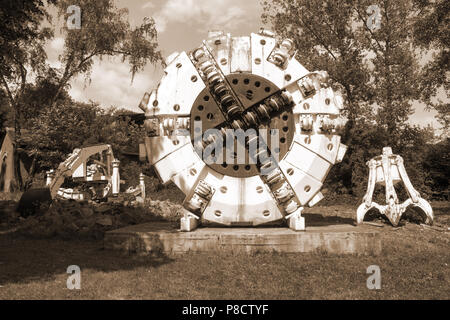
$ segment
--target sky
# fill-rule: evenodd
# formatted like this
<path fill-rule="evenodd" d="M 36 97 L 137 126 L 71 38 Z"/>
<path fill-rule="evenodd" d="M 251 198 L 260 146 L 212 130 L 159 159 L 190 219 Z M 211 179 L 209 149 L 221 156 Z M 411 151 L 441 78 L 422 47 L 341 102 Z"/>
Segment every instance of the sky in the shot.
<path fill-rule="evenodd" d="M 156 23 L 159 47 L 165 58 L 174 52 L 188 51 L 200 45 L 207 36 L 209 30 L 223 30 L 235 36 L 248 35 L 252 32 L 258 32 L 262 24 L 261 20 L 262 8 L 259 0 L 157 0 L 153 1 L 137 0 L 116 0 L 117 7 L 121 8 L 126 7 L 129 11 L 129 18 L 131 25 L 139 25 L 145 16 L 153 17 Z M 75 100 L 87 102 L 91 100 L 98 102 L 104 107 L 114 106 L 140 112 L 137 106 L 146 91 L 149 92 L 156 87 L 163 74 L 161 67 L 149 65 L 142 71 L 138 73 L 132 82 L 128 63 L 122 63 L 119 58 L 95 60 L 89 83 L 81 76 L 72 81 L 69 93 Z M 435 128 L 439 127 L 434 117 L 435 113 L 425 111 L 422 105 L 417 103 L 413 105 L 416 111 L 414 115 L 410 117 L 410 122 L 424 126 L 431 123 Z M 64 42 L 62 38 L 56 36 L 47 48 L 49 62 L 54 66 L 58 66 L 58 55 L 61 54 Z"/>

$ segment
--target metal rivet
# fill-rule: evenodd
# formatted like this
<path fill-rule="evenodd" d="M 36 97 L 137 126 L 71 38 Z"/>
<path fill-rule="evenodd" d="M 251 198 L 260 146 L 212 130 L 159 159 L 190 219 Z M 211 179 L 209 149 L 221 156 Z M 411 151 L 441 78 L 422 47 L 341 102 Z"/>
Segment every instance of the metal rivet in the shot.
<path fill-rule="evenodd" d="M 222 186 L 221 188 L 220 186 L 220 190 L 222 193 L 226 193 L 227 191 L 227 187 L 226 186 Z"/>
<path fill-rule="evenodd" d="M 330 99 L 328 98 L 325 99 L 325 104 L 328 105 L 330 104 Z"/>
<path fill-rule="evenodd" d="M 263 39 L 261 39 L 260 42 L 261 45 L 265 45 L 266 43 L 267 42 Z"/>
<path fill-rule="evenodd" d="M 180 105 L 176 104 L 176 106 L 175 104 L 173 108 L 175 111 L 179 111 L 180 109 Z"/>
<path fill-rule="evenodd" d="M 327 145 L 327 149 L 330 151 L 332 151 L 333 147 L 334 147 L 333 144 L 331 144 L 331 143 Z"/>
<path fill-rule="evenodd" d="M 197 76 L 193 75 L 191 78 L 192 83 L 193 82 L 196 82 L 197 80 Z"/>
<path fill-rule="evenodd" d="M 268 217 L 270 215 L 270 211 L 268 210 L 264 210 L 263 212 L 263 216 L 266 217 Z"/>
<path fill-rule="evenodd" d="M 158 106 L 158 100 L 154 100 L 153 103 L 154 108 L 155 107 Z"/>
<path fill-rule="evenodd" d="M 292 75 L 289 74 L 285 75 L 285 79 L 286 81 L 290 81 L 291 80 L 291 76 Z"/>
<path fill-rule="evenodd" d="M 223 213 L 219 210 L 215 210 L 215 212 L 214 212 L 217 217 L 220 217 L 222 214 Z"/>
<path fill-rule="evenodd" d="M 255 58 L 254 61 L 256 65 L 262 64 L 261 63 L 261 59 L 259 58 Z"/>
<path fill-rule="evenodd" d="M 193 177 L 194 176 L 197 174 L 197 170 L 194 168 L 193 167 L 190 171 L 190 173 Z"/>
<path fill-rule="evenodd" d="M 311 188 L 308 184 L 307 186 L 305 186 L 304 190 L 306 191 L 304 192 L 308 192 L 312 189 Z"/>
<path fill-rule="evenodd" d="M 310 107 L 308 103 L 304 103 L 303 106 L 304 110 L 308 110 Z"/>
<path fill-rule="evenodd" d="M 222 65 L 226 65 L 227 63 L 227 59 L 226 58 L 222 58 L 220 61 L 220 62 Z"/>
<path fill-rule="evenodd" d="M 290 168 L 287 169 L 287 174 L 292 176 L 294 173 L 294 169 Z"/>
<path fill-rule="evenodd" d="M 257 186 L 256 189 L 257 193 L 262 193 L 263 191 L 263 187 L 261 186 Z"/>
<path fill-rule="evenodd" d="M 182 66 L 182 64 L 181 63 L 177 63 L 176 66 L 177 68 L 181 68 Z"/>

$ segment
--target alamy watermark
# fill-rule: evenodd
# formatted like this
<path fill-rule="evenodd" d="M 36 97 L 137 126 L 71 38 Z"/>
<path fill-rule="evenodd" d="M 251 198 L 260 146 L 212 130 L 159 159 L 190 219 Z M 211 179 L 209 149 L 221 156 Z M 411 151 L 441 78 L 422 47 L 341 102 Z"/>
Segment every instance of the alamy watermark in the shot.
<path fill-rule="evenodd" d="M 72 5 L 68 7 L 66 12 L 71 15 L 67 18 L 67 20 L 66 25 L 69 30 L 77 29 L 81 29 L 81 8 L 76 5 Z"/>
<path fill-rule="evenodd" d="M 71 274 L 67 279 L 66 285 L 69 290 L 73 290 L 75 289 L 80 290 L 81 288 L 81 270 L 79 266 L 77 265 L 69 265 L 67 269 L 67 274 Z"/>
<path fill-rule="evenodd" d="M 381 289 L 381 271 L 379 266 L 377 265 L 370 265 L 369 267 L 368 265 L 366 272 L 367 274 L 371 274 L 367 279 L 366 285 L 369 290 L 374 290 L 374 289 L 378 290 Z"/>
<path fill-rule="evenodd" d="M 366 12 L 370 15 L 366 22 L 367 28 L 373 31 L 380 29 L 381 25 L 381 16 L 380 9 L 378 5 L 371 5 L 367 8 Z"/>

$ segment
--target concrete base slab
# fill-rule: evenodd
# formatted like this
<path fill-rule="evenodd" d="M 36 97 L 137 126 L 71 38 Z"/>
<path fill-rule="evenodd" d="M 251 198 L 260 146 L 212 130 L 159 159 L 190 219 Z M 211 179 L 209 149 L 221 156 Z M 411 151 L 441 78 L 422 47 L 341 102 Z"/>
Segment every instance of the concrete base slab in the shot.
<path fill-rule="evenodd" d="M 107 232 L 104 239 L 104 248 L 140 253 L 160 252 L 169 253 L 229 251 L 250 253 L 259 252 L 286 252 L 290 253 L 322 251 L 338 254 L 365 254 L 376 255 L 381 252 L 381 238 L 379 232 L 372 227 L 364 225 L 357 226 L 347 225 L 312 226 L 303 231 L 298 232 L 285 228 L 199 228 L 191 232 L 182 232 L 173 228 L 172 224 L 160 222 L 145 223 Z"/>

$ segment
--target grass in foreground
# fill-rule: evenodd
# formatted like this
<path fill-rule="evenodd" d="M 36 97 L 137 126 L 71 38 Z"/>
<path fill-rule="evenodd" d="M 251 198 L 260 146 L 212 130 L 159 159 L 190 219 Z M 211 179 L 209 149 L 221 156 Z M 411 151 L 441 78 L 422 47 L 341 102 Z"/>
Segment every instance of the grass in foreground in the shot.
<path fill-rule="evenodd" d="M 407 224 L 398 230 L 388 226 L 379 229 L 382 234 L 383 252 L 378 256 L 330 255 L 325 253 L 291 254 L 262 253 L 253 255 L 217 253 L 149 256 L 131 256 L 104 250 L 102 242 L 82 241 L 66 241 L 55 239 L 35 240 L 9 235 L 0 235 L 0 299 L 450 299 L 450 240 L 449 233 L 426 229 L 414 224 Z M 79 265 L 81 269 L 81 290 L 67 290 L 66 285 L 67 275 L 66 270 L 69 265 Z M 366 286 L 368 275 L 366 271 L 369 265 L 380 265 L 382 286 L 381 290 L 368 290 Z M 354 208 L 348 206 L 320 207 L 320 211 L 330 216 L 337 212 L 344 216 L 353 212 Z M 436 212 L 436 222 L 448 224 L 449 216 L 448 207 Z"/>

